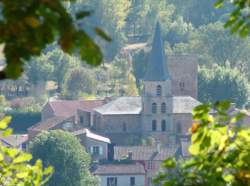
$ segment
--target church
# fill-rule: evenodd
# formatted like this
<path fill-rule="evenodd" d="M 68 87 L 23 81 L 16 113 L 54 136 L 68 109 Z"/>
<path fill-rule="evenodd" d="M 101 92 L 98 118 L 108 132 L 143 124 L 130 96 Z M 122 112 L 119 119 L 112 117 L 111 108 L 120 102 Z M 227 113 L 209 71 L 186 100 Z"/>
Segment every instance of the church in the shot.
<path fill-rule="evenodd" d="M 121 97 L 99 107 L 94 109 L 93 118 L 93 129 L 98 132 L 110 138 L 115 144 L 129 144 L 137 141 L 142 138 L 152 137 L 163 144 L 169 145 L 178 143 L 180 138 L 187 136 L 188 130 L 192 124 L 192 111 L 194 107 L 200 104 L 196 99 L 197 90 L 197 70 L 197 63 L 191 63 L 194 61 L 190 61 L 190 56 L 172 56 L 169 58 L 165 54 L 164 45 L 161 34 L 160 24 L 157 23 L 152 43 L 152 47 L 146 69 L 144 80 L 144 88 L 140 97 Z M 174 62 L 178 66 L 179 70 L 170 66 L 175 66 Z M 188 67 L 186 70 L 180 68 L 184 68 L 189 65 L 195 69 Z M 183 57 L 182 61 L 177 58 Z M 179 73 L 181 77 L 176 77 Z M 190 74 L 194 76 L 193 80 Z"/>
<path fill-rule="evenodd" d="M 192 124 L 192 109 L 201 103 L 196 100 L 197 94 L 197 60 L 195 56 L 191 55 L 166 55 L 162 38 L 160 24 L 157 22 L 154 35 L 152 42 L 152 46 L 146 69 L 144 80 L 144 87 L 140 97 L 129 97 L 107 98 L 100 100 L 83 100 L 77 101 L 57 100 L 49 101 L 44 107 L 42 111 L 42 121 L 29 129 L 29 136 L 34 136 L 42 130 L 46 130 L 62 128 L 71 131 L 87 128 L 93 132 L 109 138 L 115 145 L 135 145 L 139 144 L 141 140 L 151 137 L 166 146 L 179 144 L 181 138 L 185 138 L 189 136 L 188 131 Z"/>

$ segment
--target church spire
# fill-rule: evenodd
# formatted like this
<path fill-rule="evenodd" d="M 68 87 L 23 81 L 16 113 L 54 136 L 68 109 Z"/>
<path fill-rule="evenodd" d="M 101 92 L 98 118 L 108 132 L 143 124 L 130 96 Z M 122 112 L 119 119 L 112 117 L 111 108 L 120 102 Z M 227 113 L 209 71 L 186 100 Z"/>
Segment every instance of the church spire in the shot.
<path fill-rule="evenodd" d="M 164 46 L 161 34 L 161 30 L 159 22 L 157 22 L 156 29 L 155 28 L 154 38 L 152 43 L 152 47 L 148 62 L 146 71 L 144 79 L 146 81 L 164 81 L 168 79 L 170 79 L 170 74 L 169 76 L 168 68 L 166 64 L 166 57 L 164 49 Z"/>

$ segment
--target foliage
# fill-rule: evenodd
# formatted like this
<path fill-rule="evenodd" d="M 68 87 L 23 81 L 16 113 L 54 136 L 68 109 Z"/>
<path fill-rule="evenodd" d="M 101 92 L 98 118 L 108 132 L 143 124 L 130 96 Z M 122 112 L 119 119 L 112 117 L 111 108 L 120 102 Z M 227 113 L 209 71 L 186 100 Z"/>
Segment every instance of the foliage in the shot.
<path fill-rule="evenodd" d="M 98 180 L 90 174 L 89 170 L 90 160 L 89 156 L 76 138 L 70 133 L 58 130 L 49 132 L 45 132 L 38 136 L 33 141 L 30 146 L 30 151 L 35 159 L 41 159 L 45 165 L 51 165 L 55 168 L 55 172 L 49 181 L 47 185 L 50 186 L 58 185 L 63 186 L 94 186 L 98 185 Z"/>
<path fill-rule="evenodd" d="M 7 64 L 6 68 L 0 73 L 0 79 L 11 78 L 15 79 L 19 77 L 23 70 L 23 64 L 33 56 L 40 55 L 41 51 L 50 43 L 56 41 L 63 50 L 63 51 L 71 54 L 76 52 L 80 53 L 81 59 L 92 65 L 99 65 L 102 60 L 102 55 L 100 49 L 87 34 L 83 29 L 83 27 L 79 27 L 77 21 L 82 21 L 85 17 L 90 15 L 90 12 L 86 11 L 79 11 L 75 13 L 76 20 L 74 22 L 71 16 L 67 11 L 64 5 L 65 1 L 59 0 L 47 1 L 49 0 L 29 1 L 23 1 L 15 0 L 11 1 L 7 0 L 1 0 L 0 5 L 1 14 L 0 25 L 0 43 L 4 45 L 4 53 Z M 95 32 L 104 39 L 108 41 L 112 40 L 99 28 L 94 28 Z M 74 0 L 68 0 L 68 2 L 74 2 Z"/>
<path fill-rule="evenodd" d="M 214 109 L 218 112 L 214 118 L 210 113 L 211 109 L 211 105 L 201 105 L 194 109 L 193 117 L 196 122 L 193 125 L 191 130 L 192 134 L 192 143 L 188 150 L 191 154 L 191 158 L 183 161 L 179 165 L 174 158 L 166 159 L 163 164 L 164 168 L 166 168 L 166 173 L 162 172 L 154 181 L 165 186 L 190 186 L 188 185 L 197 186 L 199 185 L 208 186 L 214 185 L 219 186 L 229 185 L 236 186 L 245 186 L 250 184 L 250 145 L 250 129 L 241 128 L 238 124 L 244 117 L 244 113 L 239 112 L 234 115 L 228 115 L 228 109 L 230 109 L 230 102 L 222 102 L 216 104 Z"/>
<path fill-rule="evenodd" d="M 229 3 L 232 4 L 233 8 L 234 8 L 229 17 L 225 25 L 226 29 L 227 28 L 229 27 L 233 33 L 235 32 L 239 32 L 240 36 L 245 37 L 247 37 L 249 34 L 250 26 L 249 22 L 250 12 L 249 10 L 250 6 L 250 2 L 247 0 L 236 0 L 232 1 L 228 0 L 217 0 L 216 4 L 215 2 L 215 7 L 218 8 L 220 8 L 224 6 Z"/>
<path fill-rule="evenodd" d="M 198 99 L 202 102 L 213 102 L 225 100 L 229 100 L 237 104 L 237 106 L 241 106 L 247 102 L 249 97 L 249 87 L 250 85 L 248 80 L 242 75 L 238 69 L 227 67 L 229 66 L 224 67 L 213 65 L 215 66 L 211 69 L 210 69 L 203 67 L 199 69 L 198 76 Z"/>
<path fill-rule="evenodd" d="M 71 98 L 73 99 L 77 98 L 82 94 L 80 93 L 85 93 L 90 94 L 94 92 L 96 84 L 95 79 L 93 75 L 88 69 L 80 68 L 78 69 L 73 69 L 68 75 L 65 79 L 64 91 L 66 96 Z"/>
<path fill-rule="evenodd" d="M 34 165 L 29 164 L 29 162 L 32 158 L 32 154 L 26 153 L 14 148 L 3 146 L 3 144 L 0 144 L 0 185 L 17 186 L 40 186 L 45 184 L 49 179 L 53 171 L 53 167 L 49 167 L 44 169 L 40 160 L 37 160 Z M 2 138 L 6 137 L 12 133 L 12 129 L 7 129 L 8 124 L 12 118 L 6 117 L 0 121 L 0 127 L 1 133 L 0 137 Z"/>

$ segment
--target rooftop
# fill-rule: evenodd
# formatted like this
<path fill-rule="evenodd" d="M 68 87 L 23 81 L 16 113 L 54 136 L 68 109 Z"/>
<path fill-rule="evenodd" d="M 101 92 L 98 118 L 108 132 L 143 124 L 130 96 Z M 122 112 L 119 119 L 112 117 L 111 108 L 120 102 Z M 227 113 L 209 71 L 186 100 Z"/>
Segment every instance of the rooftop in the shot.
<path fill-rule="evenodd" d="M 7 145 L 13 147 L 17 147 L 22 144 L 26 142 L 28 140 L 28 136 L 27 134 L 17 135 L 13 134 L 3 138 L 3 137 L 0 138 L 0 142 L 1 141 Z"/>
<path fill-rule="evenodd" d="M 94 173 L 94 174 L 99 175 L 144 175 L 145 173 L 144 167 L 140 164 L 138 163 L 136 164 L 113 164 L 99 165 L 97 169 Z"/>
<path fill-rule="evenodd" d="M 177 148 L 171 147 L 172 148 L 161 147 L 160 151 L 158 153 L 156 147 L 152 146 L 115 146 L 114 149 L 114 159 L 117 160 L 121 160 L 127 158 L 129 153 L 132 153 L 132 160 L 138 161 L 141 160 L 151 160 L 162 161 L 166 159 L 167 158 L 172 157 L 176 154 Z"/>
<path fill-rule="evenodd" d="M 142 104 L 141 97 L 121 97 L 95 109 L 95 111 L 103 115 L 123 115 L 121 114 L 127 115 L 140 114 L 142 110 Z M 171 98 L 168 99 L 173 99 L 173 108 L 172 113 L 176 114 L 181 113 L 192 113 L 192 110 L 197 106 L 201 104 L 200 102 L 193 98 L 189 96 L 175 96 Z"/>
<path fill-rule="evenodd" d="M 94 108 L 98 107 L 104 104 L 105 104 L 105 100 L 52 100 L 54 101 L 50 101 L 46 104 L 49 104 L 53 111 L 55 116 L 59 116 L 68 117 L 76 114 L 77 110 L 78 109 L 89 112 L 92 112 Z"/>
<path fill-rule="evenodd" d="M 151 53 L 150 53 L 145 75 L 144 80 L 149 81 L 164 81 L 171 78 L 170 77 L 168 70 L 167 63 L 167 58 L 165 54 L 165 50 L 163 40 L 162 40 L 160 24 L 158 23 L 157 23 L 153 40 L 152 45 Z"/>
<path fill-rule="evenodd" d="M 72 117 L 74 116 L 68 117 L 56 116 L 51 118 L 50 118 L 46 120 L 40 122 L 36 124 L 29 128 L 29 130 L 33 130 L 42 131 L 46 130 L 46 131 L 65 121 L 71 118 Z"/>
<path fill-rule="evenodd" d="M 141 97 L 121 97 L 95 109 L 95 111 L 103 115 L 116 115 L 124 114 L 128 115 L 133 114 L 140 114 L 141 112 Z"/>
<path fill-rule="evenodd" d="M 83 129 L 73 132 L 73 135 L 77 136 L 83 134 L 87 135 L 86 136 L 86 137 L 99 141 L 109 143 L 111 143 L 110 139 L 100 135 L 96 134 L 92 132 L 88 129 Z"/>

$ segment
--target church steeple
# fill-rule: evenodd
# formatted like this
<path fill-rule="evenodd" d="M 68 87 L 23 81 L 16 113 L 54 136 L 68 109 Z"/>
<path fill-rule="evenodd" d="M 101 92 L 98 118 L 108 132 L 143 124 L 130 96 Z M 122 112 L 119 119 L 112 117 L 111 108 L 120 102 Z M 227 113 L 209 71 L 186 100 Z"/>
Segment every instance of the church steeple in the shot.
<path fill-rule="evenodd" d="M 161 30 L 159 22 L 157 22 L 156 29 L 155 28 L 154 38 L 152 43 L 152 47 L 148 62 L 146 71 L 144 79 L 146 81 L 164 81 L 168 79 L 170 79 L 170 74 L 169 76 L 168 68 L 166 64 L 166 57 L 164 49 L 164 45 L 161 34 Z"/>

